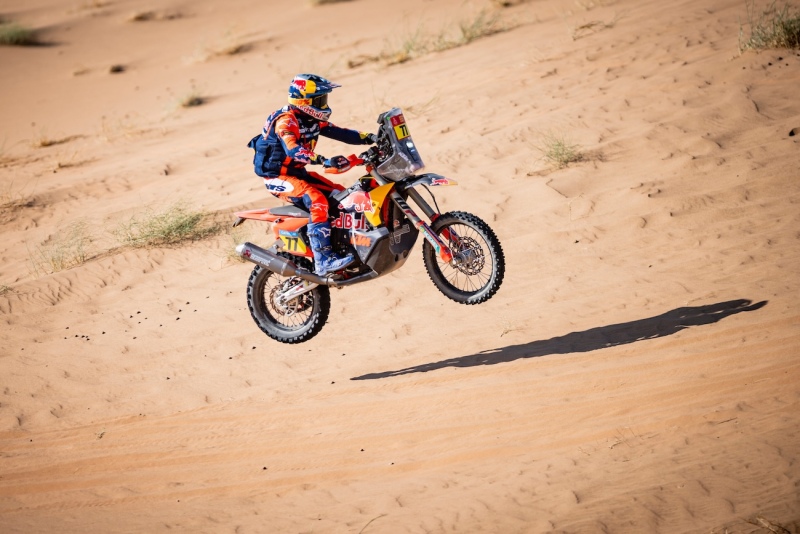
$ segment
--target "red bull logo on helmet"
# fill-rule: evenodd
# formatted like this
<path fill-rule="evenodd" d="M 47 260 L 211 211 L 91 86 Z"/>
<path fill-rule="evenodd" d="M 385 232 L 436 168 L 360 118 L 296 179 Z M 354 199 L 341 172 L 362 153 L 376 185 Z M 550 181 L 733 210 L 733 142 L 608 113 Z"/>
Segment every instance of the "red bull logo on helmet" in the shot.
<path fill-rule="evenodd" d="M 306 89 L 306 79 L 296 78 L 292 82 L 295 87 L 302 92 L 305 93 Z"/>
<path fill-rule="evenodd" d="M 368 192 L 360 191 L 355 191 L 340 202 L 339 209 L 347 211 L 354 211 L 358 213 L 374 213 L 375 209 L 375 206 Z"/>

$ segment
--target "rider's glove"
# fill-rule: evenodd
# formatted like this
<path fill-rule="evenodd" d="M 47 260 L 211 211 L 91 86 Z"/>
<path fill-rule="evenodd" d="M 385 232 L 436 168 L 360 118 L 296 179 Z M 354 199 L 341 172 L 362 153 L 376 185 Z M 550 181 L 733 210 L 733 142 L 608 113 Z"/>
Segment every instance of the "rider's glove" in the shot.
<path fill-rule="evenodd" d="M 350 162 L 345 156 L 339 155 L 324 161 L 323 166 L 329 168 L 336 168 L 340 172 L 345 172 L 351 168 Z"/>
<path fill-rule="evenodd" d="M 378 140 L 377 135 L 372 133 L 367 133 L 364 138 L 368 143 L 369 144 L 376 144 Z"/>
<path fill-rule="evenodd" d="M 319 165 L 324 165 L 326 161 L 327 161 L 325 157 L 321 155 L 316 155 L 310 162 L 310 164 Z"/>

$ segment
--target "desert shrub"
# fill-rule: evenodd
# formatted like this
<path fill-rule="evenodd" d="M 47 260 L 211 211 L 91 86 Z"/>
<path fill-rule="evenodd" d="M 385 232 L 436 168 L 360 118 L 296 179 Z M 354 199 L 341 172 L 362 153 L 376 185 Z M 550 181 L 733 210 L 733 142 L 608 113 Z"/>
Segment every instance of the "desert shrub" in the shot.
<path fill-rule="evenodd" d="M 12 211 L 24 207 L 28 207 L 33 204 L 33 200 L 30 194 L 25 191 L 24 188 L 17 188 L 13 182 L 0 187 L 0 215 L 7 210 Z"/>
<path fill-rule="evenodd" d="M 506 30 L 506 28 L 500 21 L 500 16 L 496 13 L 492 13 L 482 10 L 469 19 L 464 19 L 459 22 L 460 35 L 455 42 L 458 46 L 468 44 L 478 39 L 492 35 Z"/>
<path fill-rule="evenodd" d="M 181 99 L 180 103 L 181 107 L 187 108 L 192 107 L 196 107 L 202 105 L 206 102 L 206 98 L 205 98 L 197 92 L 193 92 L 186 95 Z"/>
<path fill-rule="evenodd" d="M 38 44 L 35 32 L 28 28 L 19 25 L 15 23 L 6 23 L 0 22 L 0 45 L 19 46 L 29 46 Z"/>
<path fill-rule="evenodd" d="M 132 22 L 166 21 L 179 19 L 183 17 L 182 13 L 168 11 L 164 12 L 148 11 L 139 11 L 129 15 L 131 16 L 127 19 Z"/>
<path fill-rule="evenodd" d="M 430 49 L 430 37 L 424 33 L 422 27 L 418 27 L 414 30 L 406 34 L 402 39 L 399 45 L 391 49 L 385 50 L 381 56 L 388 65 L 403 63 L 417 57 L 424 55 Z"/>
<path fill-rule="evenodd" d="M 198 240 L 216 233 L 220 230 L 220 226 L 212 220 L 213 218 L 209 212 L 190 209 L 183 203 L 179 202 L 159 212 L 148 209 L 140 215 L 133 216 L 130 220 L 120 223 L 114 233 L 115 237 L 124 245 L 135 247 L 149 247 L 178 244 L 184 242 Z"/>
<path fill-rule="evenodd" d="M 188 108 L 200 106 L 206 103 L 208 99 L 198 88 L 192 85 L 191 89 L 181 97 L 179 98 L 178 103 L 181 108 Z"/>
<path fill-rule="evenodd" d="M 800 49 L 800 10 L 791 8 L 787 2 L 782 6 L 776 6 L 777 0 L 773 0 L 764 9 L 759 11 L 756 7 L 755 2 L 746 1 L 747 21 L 750 31 L 749 37 L 745 37 L 743 27 L 740 23 L 739 40 L 739 48 L 740 52 L 747 50 L 758 50 L 776 48 Z"/>
<path fill-rule="evenodd" d="M 95 238 L 90 234 L 88 224 L 84 221 L 78 221 L 59 231 L 48 240 L 29 252 L 31 265 L 36 275 L 55 273 L 84 263 L 90 256 L 90 247 Z"/>
<path fill-rule="evenodd" d="M 544 160 L 559 169 L 566 167 L 571 163 L 577 162 L 583 160 L 583 155 L 579 146 L 571 141 L 566 135 L 552 132 L 547 132 L 541 136 L 539 143 L 534 147 L 541 153 Z"/>
<path fill-rule="evenodd" d="M 238 245 L 244 242 L 253 240 L 256 236 L 250 226 L 244 225 L 233 228 L 227 233 L 230 240 L 225 250 L 225 259 L 230 262 L 244 263 L 246 260 L 239 255 L 235 250 Z"/>
<path fill-rule="evenodd" d="M 355 67 L 371 61 L 382 61 L 388 65 L 402 63 L 431 52 L 447 50 L 466 45 L 478 39 L 509 30 L 510 26 L 503 24 L 498 13 L 482 10 L 467 18 L 461 19 L 457 24 L 457 29 L 445 28 L 436 35 L 429 34 L 421 25 L 406 34 L 401 40 L 399 44 L 390 43 L 379 56 L 363 57 L 350 61 L 349 66 Z"/>

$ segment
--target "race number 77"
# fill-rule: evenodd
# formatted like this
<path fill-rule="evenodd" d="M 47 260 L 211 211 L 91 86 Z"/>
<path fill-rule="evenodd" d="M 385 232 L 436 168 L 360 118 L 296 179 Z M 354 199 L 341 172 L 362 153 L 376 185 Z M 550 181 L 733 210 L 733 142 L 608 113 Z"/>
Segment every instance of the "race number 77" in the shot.
<path fill-rule="evenodd" d="M 394 129 L 398 139 L 404 139 L 404 138 L 409 136 L 409 132 L 407 127 L 405 123 L 403 123 L 396 126 L 394 126 Z"/>

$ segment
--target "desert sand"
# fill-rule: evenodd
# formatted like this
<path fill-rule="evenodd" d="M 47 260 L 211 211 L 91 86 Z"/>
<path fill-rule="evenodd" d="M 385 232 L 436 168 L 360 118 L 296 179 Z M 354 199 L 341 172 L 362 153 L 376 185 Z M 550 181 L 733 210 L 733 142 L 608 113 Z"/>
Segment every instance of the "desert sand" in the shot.
<path fill-rule="evenodd" d="M 168 532 L 493 533 L 799 533 L 800 527 L 800 135 L 800 53 L 789 50 L 738 51 L 739 33 L 748 11 L 742 0 L 537 0 L 508 2 L 448 0 L 356 0 L 319 5 L 306 1 L 0 0 L 0 17 L 35 30 L 39 46 L 0 46 L 0 288 L 0 533 Z M 251 264 L 231 258 L 234 245 L 245 238 L 268 247 L 273 241 L 268 226 L 248 221 L 245 236 L 228 228 L 236 210 L 278 205 L 252 171 L 248 142 L 270 112 L 284 104 L 289 81 L 297 72 L 317 72 L 342 85 L 331 97 L 333 123 L 372 132 L 379 112 L 401 107 L 428 169 L 459 181 L 438 196 L 441 209 L 473 212 L 493 226 L 508 260 L 505 281 L 497 295 L 478 307 L 451 303 L 428 281 L 419 244 L 404 268 L 386 277 L 332 293 L 332 316 L 320 335 L 306 343 L 286 346 L 266 338 L 251 320 L 244 297 Z M 121 222 L 176 202 L 209 212 L 226 225 L 226 231 L 182 246 L 122 247 L 113 236 Z M 85 256 L 69 268 L 49 269 L 39 258 L 77 223 L 91 236 Z M 481 13 L 503 31 L 440 51 L 432 45 Z M 558 169 L 540 151 L 548 136 L 563 136 L 580 149 L 581 160 Z M 317 150 L 328 157 L 357 149 L 323 138 Z M 354 169 L 336 179 L 347 185 L 361 175 Z M 389 61 L 405 48 L 413 50 L 409 61 Z M 181 106 L 194 95 L 202 105 Z"/>

